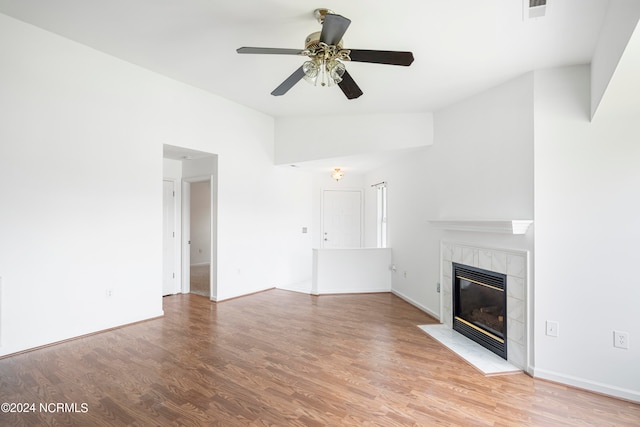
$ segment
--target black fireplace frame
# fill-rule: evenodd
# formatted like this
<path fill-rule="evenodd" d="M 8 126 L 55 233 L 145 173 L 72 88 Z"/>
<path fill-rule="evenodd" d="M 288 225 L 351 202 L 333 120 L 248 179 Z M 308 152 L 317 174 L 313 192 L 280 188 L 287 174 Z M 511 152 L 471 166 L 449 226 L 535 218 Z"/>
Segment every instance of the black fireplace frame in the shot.
<path fill-rule="evenodd" d="M 453 329 L 503 358 L 507 360 L 507 294 L 506 290 L 507 280 L 506 274 L 499 273 L 479 268 L 457 263 L 452 263 L 452 271 L 453 315 Z M 503 293 L 504 315 L 503 317 L 502 338 L 489 329 L 478 324 L 475 324 L 459 316 L 461 311 L 459 298 L 460 286 L 460 277 L 477 284 L 500 289 Z"/>

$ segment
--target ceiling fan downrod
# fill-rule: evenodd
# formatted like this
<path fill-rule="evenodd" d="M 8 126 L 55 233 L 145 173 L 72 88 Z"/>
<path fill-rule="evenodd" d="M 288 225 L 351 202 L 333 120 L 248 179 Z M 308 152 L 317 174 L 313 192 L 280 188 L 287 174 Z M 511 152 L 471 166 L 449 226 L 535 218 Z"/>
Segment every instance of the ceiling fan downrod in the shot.
<path fill-rule="evenodd" d="M 336 14 L 332 10 L 325 8 L 319 8 L 314 10 L 313 14 L 315 18 L 319 24 L 323 24 L 324 22 L 325 16 L 328 14 Z"/>

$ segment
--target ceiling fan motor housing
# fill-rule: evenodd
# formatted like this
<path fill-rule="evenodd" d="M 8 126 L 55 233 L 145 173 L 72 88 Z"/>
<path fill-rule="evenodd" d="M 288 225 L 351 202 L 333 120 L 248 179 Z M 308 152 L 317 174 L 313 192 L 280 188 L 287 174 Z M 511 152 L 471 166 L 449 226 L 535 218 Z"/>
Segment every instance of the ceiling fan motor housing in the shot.
<path fill-rule="evenodd" d="M 305 40 L 305 49 L 313 51 L 319 49 L 320 45 L 320 41 L 321 31 L 320 31 L 309 34 Z M 341 39 L 336 46 L 339 50 L 343 48 L 343 40 Z"/>

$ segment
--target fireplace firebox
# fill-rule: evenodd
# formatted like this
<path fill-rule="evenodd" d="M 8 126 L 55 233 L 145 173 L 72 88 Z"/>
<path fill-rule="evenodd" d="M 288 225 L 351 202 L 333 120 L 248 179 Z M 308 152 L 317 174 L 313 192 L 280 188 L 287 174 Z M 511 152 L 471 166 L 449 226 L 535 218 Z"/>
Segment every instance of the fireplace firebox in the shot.
<path fill-rule="evenodd" d="M 507 275 L 461 264 L 453 263 L 453 329 L 495 353 L 506 360 L 507 356 L 506 276 Z"/>

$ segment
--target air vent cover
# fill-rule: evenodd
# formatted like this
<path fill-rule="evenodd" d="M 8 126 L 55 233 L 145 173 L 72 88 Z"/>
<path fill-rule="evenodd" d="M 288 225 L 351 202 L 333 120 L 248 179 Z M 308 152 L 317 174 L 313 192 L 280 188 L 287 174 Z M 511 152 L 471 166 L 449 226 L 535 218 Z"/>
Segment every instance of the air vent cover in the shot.
<path fill-rule="evenodd" d="M 543 17 L 546 15 L 547 0 L 523 0 L 523 18 L 524 20 Z"/>

